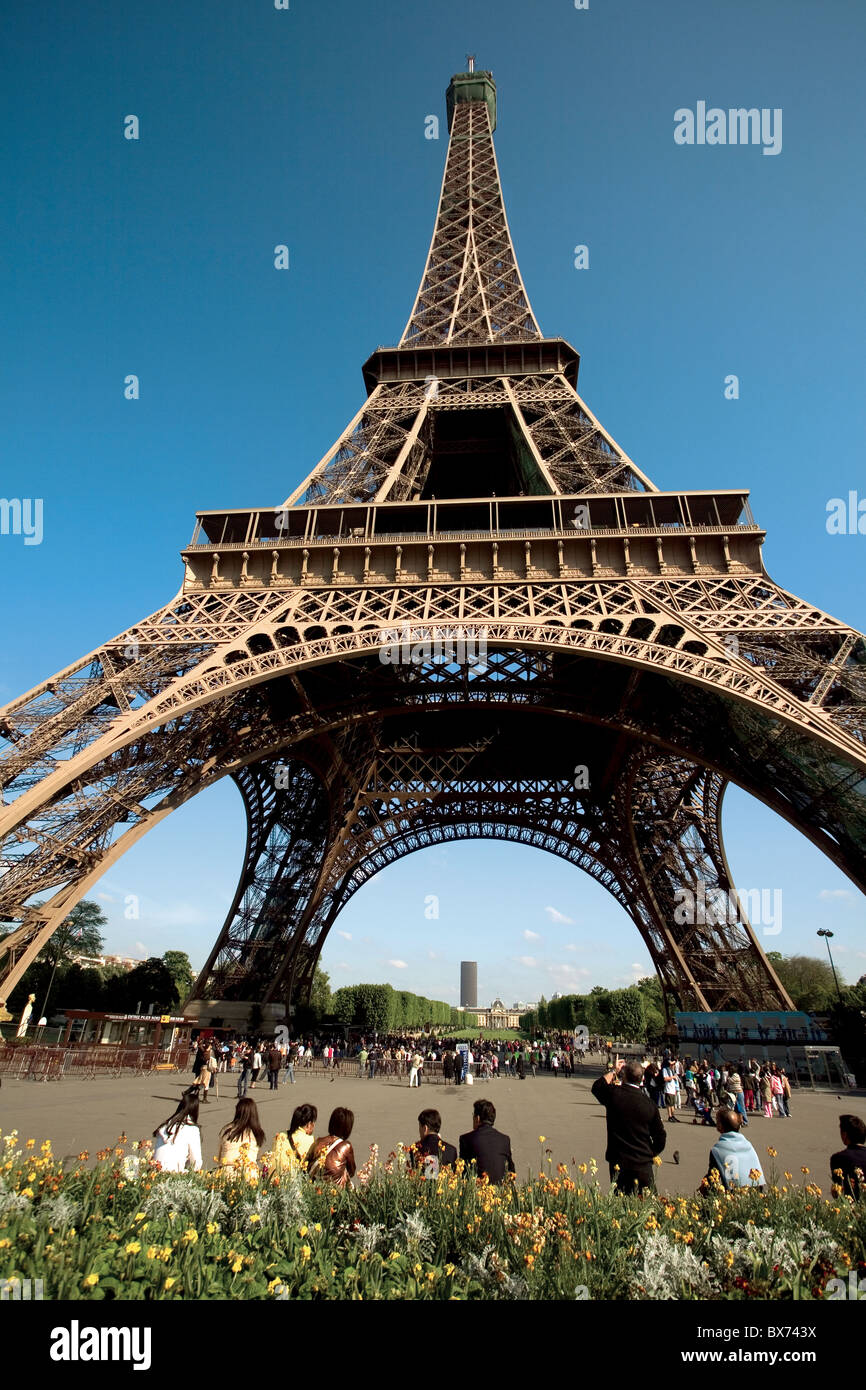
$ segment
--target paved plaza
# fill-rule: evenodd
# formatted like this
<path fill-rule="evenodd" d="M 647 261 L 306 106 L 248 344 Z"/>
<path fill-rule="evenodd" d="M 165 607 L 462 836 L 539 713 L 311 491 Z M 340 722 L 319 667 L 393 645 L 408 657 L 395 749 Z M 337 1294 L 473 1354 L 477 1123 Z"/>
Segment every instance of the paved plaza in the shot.
<path fill-rule="evenodd" d="M 581 1163 L 596 1157 L 604 1180 L 605 1113 L 589 1091 L 599 1069 L 587 1065 L 575 1080 L 542 1075 L 522 1081 L 503 1078 L 461 1089 L 429 1082 L 411 1090 L 404 1078 L 359 1079 L 353 1066 L 334 1076 L 298 1071 L 296 1085 L 281 1085 L 277 1094 L 260 1082 L 250 1094 L 257 1101 L 268 1147 L 275 1133 L 287 1126 L 294 1105 L 307 1101 L 319 1107 L 318 1134 L 325 1133 L 330 1110 L 339 1104 L 351 1108 L 356 1116 L 352 1140 L 359 1166 L 368 1156 L 370 1143 L 378 1143 L 382 1160 L 398 1142 L 417 1139 L 417 1115 L 423 1107 L 436 1107 L 443 1116 L 442 1136 L 456 1144 L 459 1134 L 472 1128 L 472 1102 L 481 1096 L 492 1099 L 497 1109 L 497 1127 L 510 1135 L 519 1179 L 539 1170 L 540 1163 Z M 17 1127 L 21 1138 L 50 1139 L 56 1154 L 71 1157 L 112 1145 L 123 1131 L 130 1140 L 147 1137 L 170 1114 L 190 1074 L 160 1074 L 116 1078 L 70 1079 L 46 1083 L 4 1079 L 0 1088 L 0 1128 L 6 1133 Z M 801 1166 L 809 1167 L 812 1179 L 829 1191 L 829 1154 L 839 1148 L 838 1115 L 849 1112 L 866 1116 L 866 1095 L 794 1092 L 791 1119 L 754 1117 L 745 1133 L 769 1168 L 766 1146 L 777 1149 L 776 1168 L 779 1179 L 786 1168 L 802 1183 Z M 685 1109 L 680 1124 L 665 1124 L 669 1139 L 657 1177 L 659 1189 L 673 1193 L 692 1193 L 705 1172 L 715 1129 L 693 1126 Z M 208 1167 L 217 1151 L 219 1129 L 233 1116 L 237 1082 L 229 1075 L 219 1076 L 220 1095 L 201 1108 L 203 1156 Z"/>

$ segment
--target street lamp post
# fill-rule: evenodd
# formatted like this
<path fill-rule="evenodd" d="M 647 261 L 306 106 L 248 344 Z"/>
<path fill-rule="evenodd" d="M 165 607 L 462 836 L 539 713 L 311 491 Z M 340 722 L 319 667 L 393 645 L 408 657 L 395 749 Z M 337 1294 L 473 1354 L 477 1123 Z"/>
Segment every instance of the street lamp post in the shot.
<path fill-rule="evenodd" d="M 841 1004 L 842 1000 L 841 991 L 830 948 L 830 939 L 835 933 L 827 929 L 818 929 L 817 935 L 826 939 L 827 949 L 839 1001 Z"/>

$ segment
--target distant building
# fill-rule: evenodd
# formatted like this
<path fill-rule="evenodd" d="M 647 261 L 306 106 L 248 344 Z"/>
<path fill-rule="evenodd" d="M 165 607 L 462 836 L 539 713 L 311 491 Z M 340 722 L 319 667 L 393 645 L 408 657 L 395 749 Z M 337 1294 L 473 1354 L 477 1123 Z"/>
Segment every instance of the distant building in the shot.
<path fill-rule="evenodd" d="M 73 955 L 71 958 L 73 962 L 86 968 L 117 967 L 124 969 L 128 972 L 145 963 L 143 959 L 130 958 L 117 955 L 105 955 L 94 957 L 90 957 L 82 955 Z"/>
<path fill-rule="evenodd" d="M 460 967 L 460 999 L 461 1007 L 474 1010 L 477 1006 L 478 991 L 477 980 L 477 962 L 471 961 L 462 961 Z"/>
<path fill-rule="evenodd" d="M 500 999 L 496 998 L 488 1008 L 477 1008 L 472 1011 L 478 1022 L 478 1027 L 495 1029 L 500 1028 L 519 1029 L 522 1010 L 517 1008 L 508 1009 Z"/>

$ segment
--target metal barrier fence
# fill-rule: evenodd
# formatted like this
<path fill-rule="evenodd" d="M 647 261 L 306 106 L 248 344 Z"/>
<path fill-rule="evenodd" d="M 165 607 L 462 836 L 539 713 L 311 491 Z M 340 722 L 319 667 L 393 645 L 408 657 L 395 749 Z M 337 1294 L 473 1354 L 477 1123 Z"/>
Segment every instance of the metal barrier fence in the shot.
<path fill-rule="evenodd" d="M 179 1070 L 186 1069 L 187 1047 L 170 1054 L 163 1049 L 151 1047 L 125 1047 L 110 1045 L 56 1047 L 28 1046 L 12 1046 L 0 1047 L 0 1076 L 43 1081 L 56 1080 L 72 1075 L 94 1077 L 99 1075 L 146 1074 L 165 1064 L 174 1065 Z"/>

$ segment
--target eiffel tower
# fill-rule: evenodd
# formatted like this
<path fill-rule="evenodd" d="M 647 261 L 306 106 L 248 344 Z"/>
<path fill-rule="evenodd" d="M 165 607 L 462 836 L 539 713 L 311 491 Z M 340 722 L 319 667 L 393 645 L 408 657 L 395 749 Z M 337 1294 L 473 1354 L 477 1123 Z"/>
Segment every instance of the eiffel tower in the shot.
<path fill-rule="evenodd" d="M 775 585 L 763 568 L 761 531 L 742 489 L 661 492 L 615 442 L 577 393 L 579 355 L 564 339 L 544 337 L 531 309 L 509 234 L 494 149 L 496 84 L 471 62 L 447 87 L 449 143 L 435 226 L 418 293 L 399 345 L 376 350 L 362 366 L 368 398 L 329 451 L 281 507 L 198 513 L 180 592 L 166 606 L 0 710 L 0 917 L 16 925 L 6 937 L 0 996 L 7 996 L 69 910 L 148 829 L 221 777 L 235 779 L 249 824 L 241 876 L 225 922 L 186 1008 L 203 1021 L 243 1024 L 255 1004 L 267 1020 L 283 1019 L 288 1002 L 308 997 L 317 957 L 343 906 L 372 875 L 404 855 L 440 842 L 491 836 L 544 849 L 580 867 L 608 889 L 635 922 L 663 985 L 667 1009 L 791 1008 L 732 881 L 721 836 L 722 797 L 731 780 L 794 824 L 861 888 L 866 884 L 865 644 L 862 635 Z"/>

